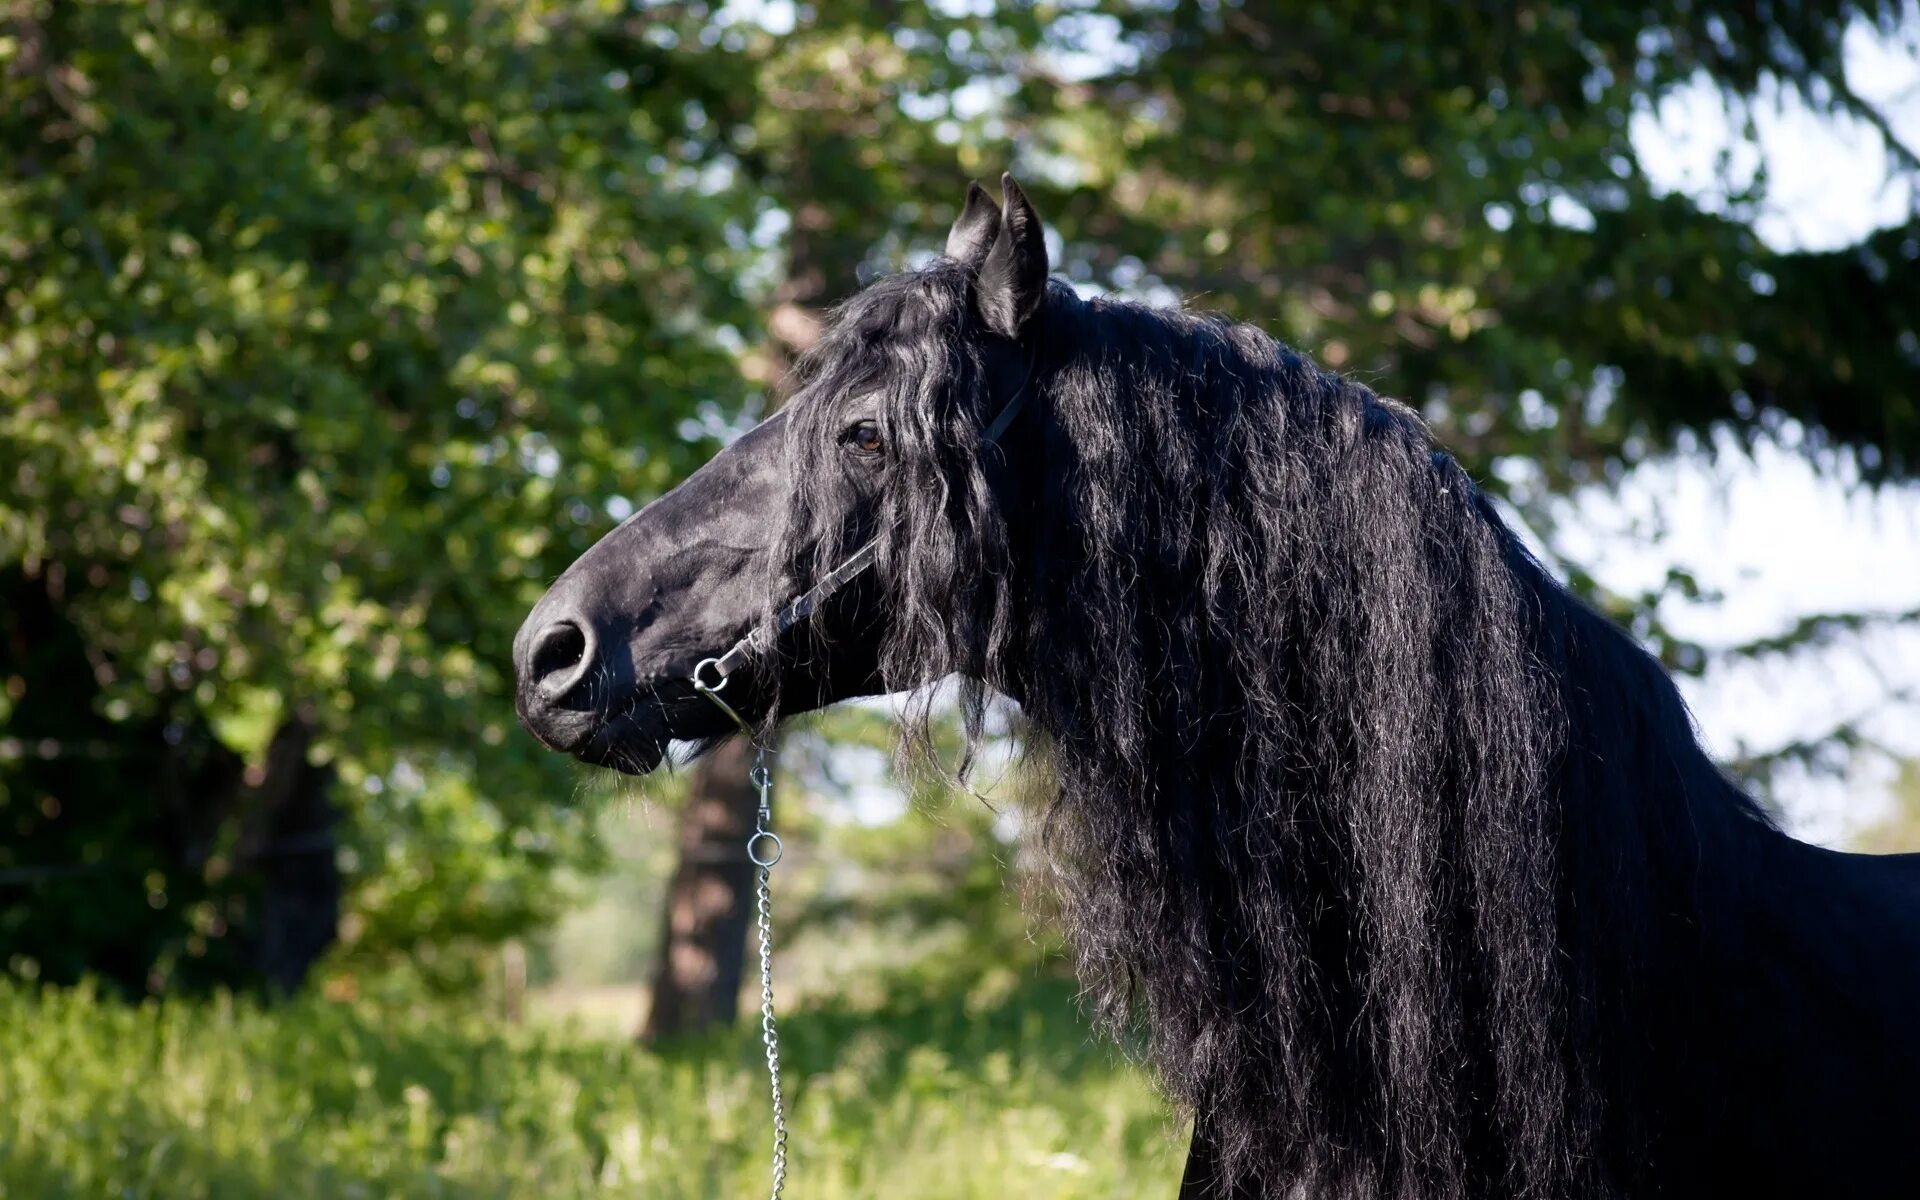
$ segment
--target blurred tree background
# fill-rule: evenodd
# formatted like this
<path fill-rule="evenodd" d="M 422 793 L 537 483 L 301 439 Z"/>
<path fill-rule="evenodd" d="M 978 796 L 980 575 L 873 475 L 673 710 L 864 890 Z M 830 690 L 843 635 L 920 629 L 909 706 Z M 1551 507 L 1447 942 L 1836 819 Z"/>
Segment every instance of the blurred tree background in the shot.
<path fill-rule="evenodd" d="M 674 0 L 168 0 L 6 0 L 0 14 L 0 962 L 13 977 L 65 983 L 94 975 L 131 994 L 232 985 L 293 990 L 318 967 L 340 996 L 398 970 L 442 988 L 471 987 L 510 938 L 623 982 L 648 969 L 685 1002 L 669 1034 L 728 1019 L 742 933 L 739 873 L 719 861 L 743 801 L 738 755 L 652 785 L 644 817 L 514 728 L 506 648 L 543 585 L 596 538 L 779 402 L 779 378 L 832 303 L 873 276 L 936 254 L 968 179 L 1016 170 L 1051 224 L 1057 271 L 1084 287 L 1225 309 L 1423 409 L 1439 437 L 1555 554 L 1570 495 L 1625 486 L 1645 466 L 1771 443 L 1863 488 L 1908 489 L 1920 460 L 1920 215 L 1833 250 L 1775 246 L 1756 233 L 1768 179 L 1738 172 L 1717 200 L 1663 189 L 1630 132 L 1677 90 L 1709 88 L 1750 140 L 1758 109 L 1783 97 L 1881 136 L 1896 186 L 1920 183 L 1920 151 L 1848 76 L 1846 47 L 1862 39 L 1916 53 L 1920 17 L 1908 2 L 1624 6 L 1554 0 L 1495 8 L 1451 4 L 678 2 Z M 799 935 L 833 947 L 900 921 L 975 962 L 1030 961 L 1017 914 L 969 924 L 1017 854 L 1018 820 L 922 786 L 914 805 L 882 804 L 884 720 L 860 709 L 793 735 L 782 780 L 807 904 Z M 1611 595 L 1572 557 L 1556 565 L 1686 674 L 1732 659 L 1793 655 L 1920 620 L 1920 610 L 1819 613 L 1752 643 L 1706 646 L 1667 629 L 1662 603 L 1703 594 L 1686 563 L 1645 594 Z M 1831 731 L 1731 763 L 1763 787 L 1782 763 L 1842 767 L 1871 741 L 1837 717 Z M 560 913 L 597 895 L 597 925 L 549 934 Z M 702 968 L 674 979 L 668 945 L 679 935 Z M 668 832 L 686 789 L 714 798 Z M 851 987 L 852 954 L 819 987 Z M 603 882 L 615 857 L 647 865 Z"/>
<path fill-rule="evenodd" d="M 699 462 L 746 400 L 734 349 L 750 313 L 736 284 L 759 197 L 724 186 L 736 167 L 700 107 L 738 73 L 732 55 L 703 43 L 698 15 L 593 13 L 568 5 L 472 5 L 12 4 L 4 40 L 0 284 L 8 319 L 2 366 L 7 715 L 0 952 L 57 979 L 100 971 L 135 989 L 194 979 L 297 981 L 306 963 L 269 969 L 275 941 L 304 933 L 310 953 L 326 946 L 271 909 L 290 890 L 321 909 L 336 860 L 349 883 L 339 926 L 356 953 L 439 955 L 470 940 L 493 942 L 552 916 L 556 867 L 591 863 L 595 845 L 569 779 L 514 730 L 505 652 L 522 609 L 607 524 Z M 318 764 L 326 779 L 283 779 Z"/>

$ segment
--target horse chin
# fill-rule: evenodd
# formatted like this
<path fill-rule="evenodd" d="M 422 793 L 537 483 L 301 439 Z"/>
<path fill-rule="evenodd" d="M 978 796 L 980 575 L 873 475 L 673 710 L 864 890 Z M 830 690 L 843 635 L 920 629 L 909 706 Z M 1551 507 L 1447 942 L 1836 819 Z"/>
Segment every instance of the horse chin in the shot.
<path fill-rule="evenodd" d="M 645 776 L 654 770 L 666 758 L 667 744 L 666 739 L 634 727 L 630 717 L 622 716 L 609 722 L 594 733 L 574 754 L 578 759 L 591 765 L 604 767 L 633 776 Z"/>
<path fill-rule="evenodd" d="M 654 703 L 635 706 L 610 717 L 599 725 L 573 752 L 576 758 L 591 765 L 600 766 L 635 776 L 646 776 L 665 760 L 671 735 L 668 730 L 663 707 Z"/>

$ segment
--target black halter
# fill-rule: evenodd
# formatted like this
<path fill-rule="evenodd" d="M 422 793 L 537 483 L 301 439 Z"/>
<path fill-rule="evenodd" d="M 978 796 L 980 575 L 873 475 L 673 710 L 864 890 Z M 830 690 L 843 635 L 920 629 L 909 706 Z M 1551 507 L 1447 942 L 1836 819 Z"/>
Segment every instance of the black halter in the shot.
<path fill-rule="evenodd" d="M 770 623 L 761 623 L 720 656 L 701 660 L 691 675 L 695 688 L 715 700 L 731 674 L 759 654 L 768 650 L 779 636 L 813 614 L 821 604 L 871 567 L 876 560 L 879 538 L 869 539 L 807 590 L 784 606 Z M 985 429 L 983 444 L 993 446 L 1011 425 L 1024 403 L 1033 375 L 1032 361 L 1019 388 Z"/>

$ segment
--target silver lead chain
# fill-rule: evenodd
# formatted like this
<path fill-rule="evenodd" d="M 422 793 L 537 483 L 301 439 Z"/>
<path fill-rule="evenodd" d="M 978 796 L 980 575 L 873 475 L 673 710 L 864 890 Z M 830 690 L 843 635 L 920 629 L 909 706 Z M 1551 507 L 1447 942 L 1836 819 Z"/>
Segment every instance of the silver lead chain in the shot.
<path fill-rule="evenodd" d="M 759 796 L 755 824 L 746 846 L 747 856 L 757 870 L 755 891 L 761 987 L 761 1031 L 769 1078 L 772 1122 L 771 1200 L 781 1200 L 787 1176 L 787 1131 L 772 969 L 772 913 L 770 883 L 771 870 L 781 859 L 784 845 L 771 828 L 771 777 L 766 750 L 745 720 L 718 694 L 726 685 L 727 675 L 719 659 L 706 659 L 696 666 L 691 681 L 696 691 L 707 698 L 738 725 L 755 747 L 755 762 L 748 775 Z"/>
<path fill-rule="evenodd" d="M 756 744 L 756 761 L 751 773 L 759 798 L 755 829 L 747 844 L 747 855 L 757 868 L 756 900 L 761 987 L 761 1029 L 769 1078 L 773 1134 L 771 1200 L 781 1200 L 787 1172 L 787 1132 L 782 1081 L 779 1040 L 773 989 L 772 950 L 771 868 L 780 860 L 783 849 L 779 837 L 770 830 L 771 813 L 770 800 L 771 775 L 765 761 L 765 750 Z"/>

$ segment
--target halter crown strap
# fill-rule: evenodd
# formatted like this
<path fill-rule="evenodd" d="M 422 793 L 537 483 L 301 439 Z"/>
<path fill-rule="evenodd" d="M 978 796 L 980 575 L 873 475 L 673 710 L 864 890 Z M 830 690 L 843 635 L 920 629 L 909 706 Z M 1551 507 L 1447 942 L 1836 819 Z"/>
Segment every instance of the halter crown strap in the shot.
<path fill-rule="evenodd" d="M 785 605 L 771 623 L 758 625 L 719 657 L 703 660 L 694 670 L 694 683 L 708 693 L 717 692 L 729 676 L 754 657 L 770 648 L 775 638 L 809 617 L 829 598 L 870 568 L 878 557 L 878 537 L 865 542 L 806 591 Z M 984 431 L 983 442 L 993 446 L 1009 428 L 1024 404 L 1034 372 L 1030 363 L 1026 378 Z"/>
<path fill-rule="evenodd" d="M 1022 407 L 1032 378 L 1032 365 L 1020 386 L 985 431 L 983 439 L 986 444 L 994 446 L 1010 426 Z"/>

